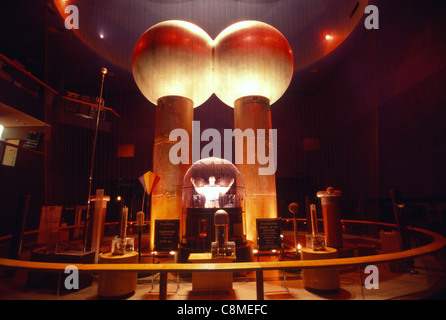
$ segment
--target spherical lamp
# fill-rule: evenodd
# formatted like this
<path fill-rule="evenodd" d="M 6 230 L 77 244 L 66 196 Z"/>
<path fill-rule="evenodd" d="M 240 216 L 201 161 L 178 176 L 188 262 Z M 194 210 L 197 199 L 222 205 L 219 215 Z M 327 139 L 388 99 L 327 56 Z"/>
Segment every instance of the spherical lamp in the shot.
<path fill-rule="evenodd" d="M 151 247 L 156 250 L 155 237 L 155 219 L 181 219 L 182 201 L 182 179 L 190 165 L 191 159 L 191 146 L 186 157 L 189 161 L 174 164 L 170 159 L 170 151 L 172 144 L 168 137 L 174 129 L 184 130 L 191 138 L 192 132 L 193 110 L 207 100 L 212 93 L 212 39 L 200 28 L 189 22 L 174 20 L 160 22 L 148 29 L 138 40 L 134 49 L 132 60 L 132 70 L 135 81 L 143 95 L 152 103 L 156 105 L 155 138 L 153 149 L 153 173 L 160 177 L 160 182 L 153 188 L 151 202 Z"/>
<path fill-rule="evenodd" d="M 275 28 L 265 23 L 257 21 L 242 21 L 229 26 L 218 35 L 214 42 L 215 51 L 214 92 L 227 106 L 234 107 L 234 103 L 237 99 L 248 96 L 261 96 L 267 98 L 270 105 L 277 101 L 283 94 L 289 86 L 293 73 L 293 56 L 291 48 L 284 36 Z"/>
<path fill-rule="evenodd" d="M 197 26 L 189 22 L 177 20 L 172 20 L 159 23 L 148 29 L 139 39 L 134 49 L 132 59 L 132 70 L 135 81 L 143 95 L 156 106 L 159 98 L 169 96 L 178 96 L 187 98 L 193 101 L 194 107 L 198 107 L 206 101 L 212 93 L 212 40 L 207 33 Z"/>
<path fill-rule="evenodd" d="M 260 218 L 277 218 L 277 204 L 275 174 L 276 167 L 274 134 L 270 135 L 272 128 L 271 113 L 270 106 L 280 98 L 289 86 L 293 73 L 293 57 L 291 49 L 285 37 L 276 29 L 265 23 L 257 21 L 242 21 L 229 26 L 218 35 L 214 42 L 214 93 L 227 105 L 234 108 L 234 128 L 243 132 L 247 130 L 253 130 L 258 133 L 263 131 L 265 135 L 264 144 L 257 143 L 255 151 L 256 163 L 247 163 L 247 154 L 254 152 L 248 149 L 248 142 L 240 148 L 236 148 L 236 158 L 244 160 L 240 163 L 235 162 L 245 181 L 246 191 L 246 222 L 247 238 L 256 243 L 256 220 Z M 269 166 L 266 170 L 264 161 L 260 161 L 261 155 L 270 154 Z"/>

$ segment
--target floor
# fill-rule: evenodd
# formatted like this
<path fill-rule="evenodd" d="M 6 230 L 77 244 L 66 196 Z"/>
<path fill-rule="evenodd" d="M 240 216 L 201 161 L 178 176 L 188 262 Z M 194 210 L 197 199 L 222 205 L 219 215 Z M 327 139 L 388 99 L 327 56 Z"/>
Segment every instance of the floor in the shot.
<path fill-rule="evenodd" d="M 305 290 L 301 274 L 297 272 L 293 273 L 289 272 L 285 274 L 280 271 L 264 271 L 264 300 L 376 300 L 399 299 L 446 299 L 445 293 L 446 286 L 445 267 L 441 258 L 437 256 L 427 256 L 415 259 L 414 269 L 390 273 L 388 265 L 378 265 L 379 275 L 379 289 L 368 289 L 362 284 L 367 275 L 364 270 L 353 267 L 340 269 L 341 288 L 338 293 L 326 294 L 315 293 Z M 5 269 L 0 271 L 0 300 L 97 300 L 101 299 L 97 294 L 97 275 L 93 277 L 92 284 L 82 290 L 57 292 L 56 288 L 40 289 L 30 288 L 26 283 L 27 271 L 21 270 L 16 271 L 8 277 Z M 256 300 L 256 290 L 255 273 L 241 274 L 234 274 L 233 290 L 217 292 L 192 292 L 192 285 L 190 276 L 170 273 L 168 277 L 167 300 Z M 159 274 L 152 275 L 142 275 L 138 277 L 136 290 L 132 295 L 123 298 L 129 300 L 159 300 Z M 261 261 L 277 260 L 278 256 L 261 256 Z"/>

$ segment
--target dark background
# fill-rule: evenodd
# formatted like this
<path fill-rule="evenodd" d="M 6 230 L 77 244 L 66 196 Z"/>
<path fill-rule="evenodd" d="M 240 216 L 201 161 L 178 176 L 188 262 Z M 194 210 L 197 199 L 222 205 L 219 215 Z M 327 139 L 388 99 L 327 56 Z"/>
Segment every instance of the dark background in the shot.
<path fill-rule="evenodd" d="M 446 152 L 446 79 L 445 5 L 443 1 L 388 1 L 372 1 L 380 10 L 379 30 L 366 30 L 362 20 L 342 45 L 321 59 L 295 72 L 289 90 L 271 107 L 273 127 L 278 130 L 278 169 L 276 173 L 278 207 L 281 218 L 291 216 L 287 209 L 289 203 L 298 202 L 303 208 L 305 195 L 315 201 L 316 192 L 331 186 L 342 191 L 342 218 L 371 220 L 394 221 L 389 207 L 390 189 L 399 189 L 406 199 L 435 205 L 445 202 Z M 5 78 L 0 78 L 0 102 L 26 113 L 52 126 L 40 149 L 46 156 L 19 150 L 16 167 L 0 166 L 0 235 L 10 233 L 20 195 L 32 194 L 27 229 L 37 229 L 42 205 L 74 206 L 86 204 L 94 120 L 81 118 L 66 111 L 62 95 L 67 91 L 98 97 L 101 79 L 100 68 L 106 66 L 109 70 L 104 83 L 104 98 L 107 106 L 114 109 L 121 117 L 107 113 L 101 123 L 96 154 L 93 189 L 102 188 L 112 198 L 106 219 L 113 220 L 120 204 L 114 200 L 119 194 L 135 214 L 140 208 L 143 190 L 137 178 L 152 168 L 152 149 L 156 108 L 144 98 L 135 85 L 131 73 L 103 58 L 85 44 L 73 33 L 63 28 L 63 19 L 42 0 L 24 2 L 2 1 L 0 24 L 0 53 L 19 62 L 34 75 L 59 92 L 55 95 L 41 88 L 37 89 L 37 96 L 20 89 Z M 206 103 L 195 109 L 195 120 L 201 121 L 201 130 L 208 128 L 224 129 L 233 127 L 233 109 L 226 106 L 213 95 Z M 132 143 L 135 147 L 134 157 L 126 158 L 117 157 L 117 146 Z"/>

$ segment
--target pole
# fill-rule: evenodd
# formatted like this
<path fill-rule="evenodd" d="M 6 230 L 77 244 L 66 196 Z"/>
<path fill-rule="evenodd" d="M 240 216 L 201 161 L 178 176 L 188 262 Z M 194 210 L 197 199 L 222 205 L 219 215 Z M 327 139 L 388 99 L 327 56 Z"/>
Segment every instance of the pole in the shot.
<path fill-rule="evenodd" d="M 91 206 L 91 193 L 93 176 L 94 166 L 95 154 L 97 141 L 98 129 L 99 127 L 100 113 L 102 101 L 103 88 L 104 82 L 105 74 L 107 74 L 107 69 L 103 67 L 101 70 L 102 75 L 100 93 L 96 118 L 96 123 L 94 137 L 92 147 L 91 165 L 90 169 L 89 182 L 88 195 L 86 212 L 86 216 L 84 228 L 83 251 L 86 251 L 89 215 Z"/>
<path fill-rule="evenodd" d="M 297 214 L 299 210 L 299 205 L 296 203 L 291 203 L 288 207 L 289 211 L 293 214 L 293 221 L 294 239 L 295 251 L 296 257 L 298 254 L 298 241 L 297 222 Z"/>

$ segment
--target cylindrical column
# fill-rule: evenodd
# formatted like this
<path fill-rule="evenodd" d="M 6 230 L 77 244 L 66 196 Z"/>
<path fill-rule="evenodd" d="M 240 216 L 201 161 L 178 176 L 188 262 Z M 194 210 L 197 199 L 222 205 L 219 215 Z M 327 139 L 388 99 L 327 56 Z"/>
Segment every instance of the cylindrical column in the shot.
<path fill-rule="evenodd" d="M 268 157 L 270 161 L 275 161 L 275 156 L 269 154 L 275 148 L 271 148 L 273 142 L 269 138 L 269 133 L 272 128 L 270 107 L 268 99 L 260 96 L 248 96 L 236 100 L 234 113 L 235 129 L 239 129 L 246 138 L 241 139 L 236 136 L 235 143 L 235 151 L 236 165 L 244 179 L 245 185 L 246 209 L 246 228 L 247 238 L 256 243 L 256 219 L 267 218 L 277 218 L 276 186 L 274 173 L 266 174 L 262 174 L 260 169 L 268 166 L 259 162 L 259 152 Z M 258 141 L 259 137 L 259 130 L 263 130 L 265 141 L 263 145 L 259 145 Z M 239 157 L 241 152 L 243 153 L 243 158 Z M 258 149 L 263 147 L 263 151 Z M 276 165 L 272 163 L 268 165 Z"/>
<path fill-rule="evenodd" d="M 315 204 L 311 204 L 310 206 L 311 218 L 311 225 L 312 235 L 313 237 L 318 235 L 317 215 L 316 206 Z"/>
<path fill-rule="evenodd" d="M 227 212 L 221 209 L 216 212 L 214 216 L 215 234 L 215 242 L 218 244 L 219 248 L 223 248 L 228 242 L 228 232 L 229 218 Z"/>
<path fill-rule="evenodd" d="M 169 156 L 170 149 L 178 141 L 169 141 L 169 136 L 173 129 L 181 130 L 181 134 L 187 133 L 189 140 L 187 144 L 191 146 L 192 132 L 193 108 L 201 105 L 212 95 L 212 40 L 207 33 L 200 28 L 188 22 L 176 20 L 169 20 L 157 24 L 148 29 L 140 38 L 135 46 L 132 58 L 132 70 L 135 81 L 139 89 L 150 102 L 157 105 L 156 114 L 155 137 L 153 160 L 153 172 L 161 179 L 152 191 L 151 228 L 151 247 L 154 248 L 154 228 L 156 219 L 180 219 L 181 215 L 182 182 L 185 173 L 191 162 L 191 151 L 189 147 L 188 161 L 184 160 L 185 155 L 181 155 L 182 160 L 180 164 L 173 164 Z M 184 144 L 180 152 L 185 150 Z"/>
<path fill-rule="evenodd" d="M 234 107 L 235 130 L 239 129 L 248 136 L 247 145 L 243 147 L 243 160 L 237 159 L 237 136 L 235 137 L 236 143 L 236 156 L 235 163 L 239 169 L 245 182 L 246 204 L 246 234 L 248 239 L 256 243 L 256 218 L 277 218 L 277 212 L 275 182 L 276 156 L 270 140 L 270 131 L 275 139 L 274 131 L 272 131 L 270 105 L 274 103 L 284 94 L 290 83 L 294 71 L 292 51 L 285 37 L 276 29 L 269 25 L 259 21 L 240 21 L 226 28 L 218 35 L 214 42 L 214 91 L 218 98 L 230 107 Z M 259 138 L 265 138 L 261 141 L 264 145 L 259 146 Z"/>
<path fill-rule="evenodd" d="M 340 212 L 339 199 L 341 195 L 341 191 L 335 190 L 331 186 L 325 191 L 320 191 L 317 193 L 317 197 L 321 198 L 323 220 L 324 224 L 324 230 L 326 241 L 326 246 L 339 249 L 343 247 L 342 234 L 342 230 L 340 218 Z"/>
<path fill-rule="evenodd" d="M 98 295 L 101 297 L 112 298 L 128 296 L 135 292 L 137 285 L 137 273 L 129 272 L 105 272 L 99 274 L 98 283 Z M 127 253 L 123 255 L 113 255 L 109 252 L 100 255 L 100 264 L 134 264 L 138 262 L 138 254 L 134 252 Z M 120 269 L 118 265 L 116 269 Z"/>
<path fill-rule="evenodd" d="M 289 211 L 293 214 L 293 220 L 294 240 L 296 255 L 298 254 L 298 239 L 297 220 L 297 214 L 299 210 L 299 205 L 296 203 L 291 203 L 288 207 Z"/>
<path fill-rule="evenodd" d="M 125 205 L 122 209 L 121 213 L 120 228 L 120 237 L 121 239 L 125 239 L 127 235 L 127 230 L 128 212 L 128 207 L 126 206 Z"/>
<path fill-rule="evenodd" d="M 185 174 L 190 165 L 191 159 L 191 143 L 188 144 L 189 152 L 189 158 L 188 163 L 173 164 L 169 157 L 170 149 L 178 141 L 169 141 L 170 132 L 175 129 L 184 129 L 190 140 L 192 136 L 193 102 L 189 99 L 177 96 L 167 96 L 159 99 L 156 112 L 155 139 L 153 153 L 153 172 L 161 178 L 152 191 L 151 222 L 151 247 L 154 248 L 155 230 L 155 219 L 176 219 L 181 220 L 182 206 L 182 182 Z"/>
<path fill-rule="evenodd" d="M 310 291 L 324 293 L 334 293 L 339 291 L 340 287 L 340 280 L 338 268 L 306 268 L 302 270 L 303 284 L 306 289 Z M 333 248 L 327 248 L 321 251 L 315 251 L 309 248 L 301 248 L 301 257 L 302 261 L 313 260 L 335 259 L 339 256 L 337 250 Z"/>

